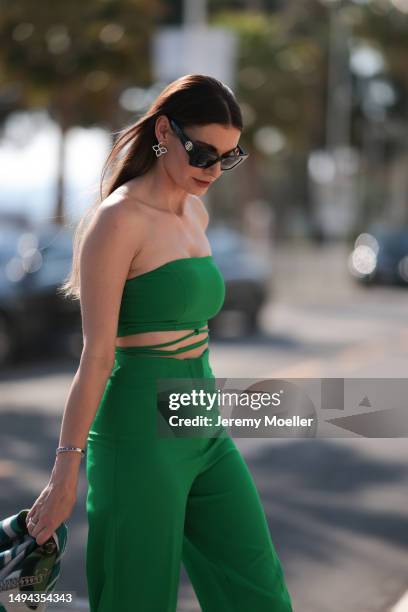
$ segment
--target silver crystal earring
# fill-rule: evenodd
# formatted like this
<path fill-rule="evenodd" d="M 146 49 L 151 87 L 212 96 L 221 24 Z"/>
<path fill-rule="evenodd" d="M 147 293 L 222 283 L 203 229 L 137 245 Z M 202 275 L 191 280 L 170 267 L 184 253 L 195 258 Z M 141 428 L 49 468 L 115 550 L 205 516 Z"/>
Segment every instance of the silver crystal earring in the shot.
<path fill-rule="evenodd" d="M 156 157 L 160 157 L 163 154 L 167 153 L 168 151 L 166 147 L 164 146 L 162 142 L 160 142 L 157 144 L 152 146 L 153 150 L 155 151 Z"/>

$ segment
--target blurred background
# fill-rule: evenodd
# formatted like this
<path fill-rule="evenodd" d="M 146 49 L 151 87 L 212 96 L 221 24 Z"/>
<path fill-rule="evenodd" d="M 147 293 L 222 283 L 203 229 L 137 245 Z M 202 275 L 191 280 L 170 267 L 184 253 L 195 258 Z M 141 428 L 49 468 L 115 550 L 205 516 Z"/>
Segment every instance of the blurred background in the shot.
<path fill-rule="evenodd" d="M 73 230 L 98 191 L 102 167 L 117 131 L 143 114 L 166 84 L 184 74 L 196 72 L 217 76 L 233 89 L 242 109 L 245 127 L 240 142 L 251 155 L 237 170 L 225 173 L 203 197 L 210 213 L 209 241 L 226 282 L 226 303 L 211 323 L 213 369 L 217 377 L 288 378 L 406 378 L 408 350 L 407 308 L 408 286 L 408 0 L 93 0 L 64 3 L 2 0 L 0 19 L 0 276 L 0 504 L 1 518 L 30 507 L 49 479 L 64 405 L 83 348 L 79 304 L 61 297 L 56 290 L 71 268 Z M 408 588 L 407 420 L 404 426 L 373 437 L 364 431 L 332 424 L 330 439 L 237 438 L 262 497 L 275 546 L 282 562 L 296 611 L 307 612 L 381 612 L 393 610 Z M 77 505 L 69 521 L 69 539 L 58 589 L 76 593 L 76 610 L 88 610 L 84 558 L 87 529 L 85 513 L 86 479 L 82 470 Z M 180 582 L 179 612 L 196 612 L 200 609 L 183 567 Z M 370 410 L 387 408 L 370 396 Z M 356 417 L 367 411 L 367 403 L 355 406 Z M 335 407 L 326 414 L 333 419 L 342 413 Z"/>

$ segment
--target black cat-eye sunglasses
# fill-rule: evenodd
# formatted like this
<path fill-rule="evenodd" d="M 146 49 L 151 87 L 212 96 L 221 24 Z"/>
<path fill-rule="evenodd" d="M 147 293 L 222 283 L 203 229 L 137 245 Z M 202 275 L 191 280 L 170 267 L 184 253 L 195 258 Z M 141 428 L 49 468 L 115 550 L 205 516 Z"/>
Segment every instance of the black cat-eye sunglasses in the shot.
<path fill-rule="evenodd" d="M 232 150 L 220 156 L 215 148 L 210 145 L 201 144 L 187 137 L 186 135 L 173 119 L 169 118 L 170 124 L 182 143 L 189 157 L 189 164 L 196 167 L 207 168 L 221 160 L 221 170 L 230 170 L 246 159 L 249 155 L 239 144 Z"/>

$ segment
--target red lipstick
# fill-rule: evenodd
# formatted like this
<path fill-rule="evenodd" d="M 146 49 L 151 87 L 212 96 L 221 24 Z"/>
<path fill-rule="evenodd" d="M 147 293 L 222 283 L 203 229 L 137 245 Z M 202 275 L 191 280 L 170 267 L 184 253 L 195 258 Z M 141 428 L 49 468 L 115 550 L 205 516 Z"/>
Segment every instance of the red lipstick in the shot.
<path fill-rule="evenodd" d="M 196 182 L 202 187 L 206 187 L 210 185 L 211 183 L 211 181 L 202 181 L 193 177 Z"/>

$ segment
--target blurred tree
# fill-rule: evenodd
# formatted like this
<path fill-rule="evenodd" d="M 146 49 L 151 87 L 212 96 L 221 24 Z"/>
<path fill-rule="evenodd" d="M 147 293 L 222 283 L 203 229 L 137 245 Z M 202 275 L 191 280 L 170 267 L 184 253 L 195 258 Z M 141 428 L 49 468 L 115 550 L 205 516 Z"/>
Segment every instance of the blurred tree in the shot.
<path fill-rule="evenodd" d="M 30 0 L 0 0 L 0 37 L 3 43 L 0 48 L 0 119 L 3 123 L 8 114 L 17 108 L 47 108 L 51 117 L 56 121 L 61 131 L 55 214 L 55 221 L 61 224 L 64 220 L 63 202 L 64 186 L 63 169 L 66 131 L 73 126 L 99 124 L 111 129 L 118 125 L 118 98 L 121 91 L 128 86 L 137 84 L 146 85 L 151 83 L 149 55 L 150 35 L 157 19 L 166 14 L 167 10 L 162 0 L 71 0 L 69 4 L 46 0 L 37 3 Z"/>
<path fill-rule="evenodd" d="M 403 12 L 393 5 L 392 1 L 385 3 L 377 0 L 360 7 L 353 8 L 358 17 L 355 21 L 354 31 L 354 35 L 359 38 L 371 41 L 376 48 L 380 48 L 386 60 L 388 74 L 392 77 L 405 82 L 405 87 L 408 88 L 408 64 L 407 60 L 408 38 L 407 34 L 408 26 L 408 12 Z"/>
<path fill-rule="evenodd" d="M 329 13 L 333 0 L 235 0 L 209 0 L 211 25 L 221 25 L 237 32 L 240 41 L 236 92 L 244 110 L 245 128 L 243 139 L 251 154 L 241 173 L 243 177 L 240 202 L 245 206 L 245 200 L 273 198 L 275 189 L 278 226 L 290 207 L 297 204 L 308 209 L 308 190 L 307 159 L 310 151 L 325 146 L 328 87 Z M 384 73 L 394 85 L 397 93 L 397 104 L 387 110 L 390 120 L 393 114 L 404 119 L 407 114 L 408 68 L 407 55 L 408 43 L 407 30 L 408 16 L 390 2 L 383 0 L 360 3 L 346 0 L 340 2 L 342 15 L 349 25 L 350 39 L 344 41 L 345 49 L 351 50 L 355 44 L 368 41 L 384 55 L 386 67 Z M 355 124 L 361 113 L 362 100 L 353 91 L 352 144 L 361 148 L 361 135 Z M 400 138 L 397 143 L 391 129 L 390 151 L 393 145 L 397 154 L 401 146 Z M 276 186 L 279 171 L 285 188 Z M 283 202 L 278 201 L 283 194 Z"/>
<path fill-rule="evenodd" d="M 384 67 L 376 74 L 370 75 L 364 79 L 355 77 L 357 94 L 355 98 L 356 104 L 355 112 L 358 119 L 363 113 L 362 105 L 366 91 L 370 86 L 370 80 L 378 77 L 383 79 L 391 85 L 395 93 L 395 100 L 385 108 L 389 117 L 396 117 L 406 120 L 408 113 L 407 99 L 408 95 L 408 64 L 407 60 L 408 40 L 407 32 L 408 28 L 408 13 L 403 13 L 391 4 L 385 5 L 374 2 L 364 7 L 354 8 L 353 12 L 355 16 L 353 31 L 355 44 L 365 44 L 381 55 L 384 60 Z"/>
<path fill-rule="evenodd" d="M 287 190 L 283 208 L 288 209 L 288 202 L 307 204 L 307 167 L 306 158 L 310 150 L 322 145 L 324 141 L 324 124 L 327 81 L 327 8 L 317 0 L 287 2 L 281 10 L 272 12 L 226 10 L 215 12 L 211 17 L 211 24 L 230 28 L 237 32 L 240 41 L 239 49 L 237 83 L 235 90 L 243 109 L 245 128 L 243 140 L 251 155 L 242 167 L 242 204 L 258 198 L 268 200 L 274 195 L 270 179 L 274 171 L 273 181 L 276 186 L 276 173 L 281 164 L 282 179 L 286 182 Z M 275 201 L 275 210 L 279 224 L 279 204 Z"/>

